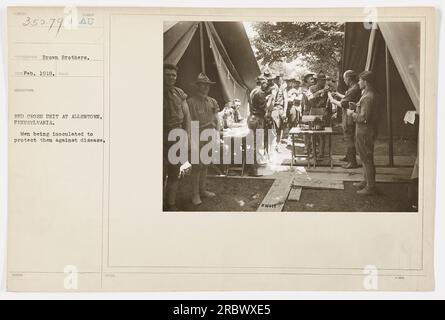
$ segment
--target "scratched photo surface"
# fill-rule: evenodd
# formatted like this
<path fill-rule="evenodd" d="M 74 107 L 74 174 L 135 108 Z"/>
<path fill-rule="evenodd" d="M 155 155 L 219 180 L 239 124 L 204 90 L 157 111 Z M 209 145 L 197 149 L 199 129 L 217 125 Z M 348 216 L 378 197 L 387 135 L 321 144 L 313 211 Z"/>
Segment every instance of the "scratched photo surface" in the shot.
<path fill-rule="evenodd" d="M 437 68 L 436 12 L 433 8 L 243 9 L 168 8 L 12 7 L 8 9 L 8 245 L 7 286 L 10 291 L 177 291 L 432 290 L 434 286 L 433 254 L 434 232 Z M 177 313 L 192 312 L 182 307 Z"/>
<path fill-rule="evenodd" d="M 163 25 L 164 98 L 163 119 L 163 159 L 164 211 L 279 211 L 418 212 L 418 170 L 420 67 L 420 40 L 421 24 L 417 22 L 394 22 L 375 24 L 367 22 L 309 22 L 165 21 Z"/>

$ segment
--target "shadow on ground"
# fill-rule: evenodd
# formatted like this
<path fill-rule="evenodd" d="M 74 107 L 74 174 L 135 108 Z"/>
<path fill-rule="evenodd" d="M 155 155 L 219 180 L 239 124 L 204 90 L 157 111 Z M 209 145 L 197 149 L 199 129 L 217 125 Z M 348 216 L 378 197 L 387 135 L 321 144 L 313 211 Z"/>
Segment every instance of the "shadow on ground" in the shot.
<path fill-rule="evenodd" d="M 259 205 L 271 187 L 273 180 L 254 179 L 218 178 L 208 177 L 208 190 L 215 192 L 217 196 L 214 198 L 202 199 L 203 203 L 199 206 L 194 206 L 191 202 L 191 185 L 190 176 L 186 176 L 181 182 L 177 199 L 177 206 L 182 211 L 256 211 Z"/>
<path fill-rule="evenodd" d="M 372 196 L 361 196 L 356 194 L 356 189 L 352 186 L 352 182 L 344 182 L 345 190 L 304 189 L 301 195 L 300 201 L 287 201 L 282 211 L 291 212 L 348 212 L 410 212 L 418 210 L 412 208 L 408 198 L 409 183 L 378 183 L 379 194 Z M 195 207 L 191 202 L 191 194 L 190 177 L 186 177 L 181 182 L 177 200 L 177 205 L 181 211 L 256 211 L 274 181 L 265 179 L 215 178 L 209 177 L 208 182 L 209 189 L 217 194 L 216 198 L 208 199 L 203 199 L 203 204 Z"/>

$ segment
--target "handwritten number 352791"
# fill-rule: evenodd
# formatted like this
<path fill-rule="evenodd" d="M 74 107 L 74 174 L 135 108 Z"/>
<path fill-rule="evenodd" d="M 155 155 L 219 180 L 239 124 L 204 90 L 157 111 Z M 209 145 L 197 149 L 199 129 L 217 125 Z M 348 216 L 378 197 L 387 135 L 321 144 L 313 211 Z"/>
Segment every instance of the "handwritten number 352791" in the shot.
<path fill-rule="evenodd" d="M 36 18 L 27 17 L 25 21 L 24 21 L 22 25 L 26 27 L 48 26 L 48 32 L 50 32 L 54 29 L 56 31 L 56 35 L 58 35 L 64 23 L 64 18 L 51 18 L 47 20 L 46 19 Z"/>

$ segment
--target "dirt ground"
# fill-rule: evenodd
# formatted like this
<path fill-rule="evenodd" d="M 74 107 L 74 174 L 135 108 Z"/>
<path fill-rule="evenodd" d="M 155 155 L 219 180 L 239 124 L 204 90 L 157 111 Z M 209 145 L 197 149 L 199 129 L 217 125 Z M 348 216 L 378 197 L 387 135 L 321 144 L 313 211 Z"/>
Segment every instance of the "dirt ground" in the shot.
<path fill-rule="evenodd" d="M 191 184 L 190 177 L 186 176 L 181 182 L 177 199 L 177 205 L 180 210 L 185 211 L 256 211 L 259 205 L 271 187 L 273 180 L 258 179 L 224 178 L 218 178 L 208 177 L 208 189 L 218 195 L 214 198 L 202 199 L 203 203 L 199 206 L 194 206 L 191 202 Z"/>
<path fill-rule="evenodd" d="M 344 182 L 345 190 L 333 190 L 311 189 L 303 188 L 300 201 L 287 201 L 282 211 L 293 212 L 315 211 L 324 212 L 407 212 L 417 211 L 408 200 L 409 184 L 379 183 L 377 185 L 379 192 L 376 196 L 360 196 L 356 194 L 356 189 L 352 186 L 352 182 Z M 178 195 L 177 204 L 180 210 L 185 211 L 256 211 L 260 203 L 267 193 L 274 180 L 262 179 L 218 178 L 208 177 L 208 189 L 216 193 L 217 197 L 210 199 L 203 199 L 203 205 L 195 206 L 191 203 L 190 184 L 190 179 L 186 178 L 181 182 L 180 191 Z"/>
<path fill-rule="evenodd" d="M 407 156 L 412 155 L 416 155 L 417 151 L 417 141 L 410 139 L 405 139 L 397 138 L 393 140 L 394 155 Z M 343 140 L 343 136 L 339 134 L 335 134 L 332 138 L 333 155 L 345 154 L 346 149 Z M 375 141 L 374 154 L 377 156 L 383 156 L 388 155 L 388 141 L 384 139 L 379 139 Z"/>
<path fill-rule="evenodd" d="M 324 212 L 404 212 L 417 211 L 409 199 L 410 187 L 409 183 L 377 183 L 379 193 L 374 196 L 358 196 L 351 182 L 344 182 L 345 190 L 303 189 L 300 201 L 286 202 L 283 211 L 292 212 L 317 211 Z M 208 177 L 208 189 L 218 195 L 213 199 L 203 199 L 203 204 L 195 207 L 191 202 L 191 178 L 187 176 L 181 180 L 177 200 L 177 207 L 182 211 L 255 211 L 271 187 L 273 180 L 260 179 Z M 394 139 L 394 155 L 416 155 L 417 147 L 417 141 L 410 139 Z M 342 155 L 345 149 L 341 134 L 337 134 L 332 137 L 333 154 Z M 380 139 L 375 141 L 375 155 L 387 155 L 387 140 Z M 290 158 L 290 151 L 286 150 L 285 153 L 289 153 L 288 157 Z"/>
<path fill-rule="evenodd" d="M 352 182 L 344 182 L 345 190 L 331 190 L 311 189 L 303 188 L 300 201 L 287 201 L 283 211 L 296 212 L 308 211 L 323 212 L 415 212 L 418 210 L 413 208 L 411 203 L 408 199 L 410 185 L 406 183 L 399 184 L 389 183 L 377 183 L 378 194 L 371 196 L 361 196 L 356 194 L 357 189 L 353 187 Z"/>

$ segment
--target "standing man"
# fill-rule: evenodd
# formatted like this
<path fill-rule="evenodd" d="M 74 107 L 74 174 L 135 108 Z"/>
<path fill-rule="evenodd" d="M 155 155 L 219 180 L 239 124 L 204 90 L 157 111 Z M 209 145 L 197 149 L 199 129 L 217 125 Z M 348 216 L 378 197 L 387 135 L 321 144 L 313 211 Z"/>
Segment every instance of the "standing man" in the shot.
<path fill-rule="evenodd" d="M 322 72 L 317 74 L 316 79 L 317 82 L 309 88 L 308 101 L 312 112 L 315 116 L 318 112 L 322 112 L 322 114 L 325 118 L 325 121 L 330 121 L 330 113 L 327 107 L 329 86 L 326 86 L 327 79 L 326 75 Z M 319 157 L 322 158 L 324 157 L 324 151 L 326 142 L 326 138 L 323 134 L 321 137 L 314 137 L 318 139 L 319 151 Z"/>
<path fill-rule="evenodd" d="M 301 117 L 301 112 L 302 92 L 300 87 L 301 85 L 301 81 L 297 79 L 293 78 L 289 80 L 287 88 L 288 104 L 286 110 L 286 115 L 288 119 L 289 130 L 290 129 L 295 126 L 299 121 Z"/>
<path fill-rule="evenodd" d="M 304 75 L 302 84 L 301 88 L 302 94 L 302 102 L 303 114 L 308 115 L 310 111 L 310 107 L 309 103 L 308 98 L 310 91 L 309 92 L 310 87 L 314 85 L 316 81 L 315 80 L 315 74 L 313 73 L 309 73 L 305 75 Z"/>
<path fill-rule="evenodd" d="M 235 123 L 240 123 L 243 119 L 240 113 L 241 102 L 240 99 L 234 99 L 232 104 L 232 108 L 234 113 L 234 119 Z"/>
<path fill-rule="evenodd" d="M 210 86 L 216 83 L 212 81 L 204 74 L 200 72 L 194 84 L 196 88 L 196 93 L 186 100 L 190 109 L 191 121 L 199 121 L 199 131 L 200 135 L 203 130 L 208 129 L 214 130 L 219 134 L 219 120 L 218 118 L 219 106 L 216 100 L 208 96 Z M 206 190 L 206 185 L 208 165 L 202 163 L 201 158 L 198 164 L 192 164 L 192 203 L 199 206 L 202 202 L 200 198 L 215 197 L 215 193 Z M 199 150 L 208 143 L 207 141 L 199 142 Z"/>
<path fill-rule="evenodd" d="M 164 207 L 166 211 L 178 211 L 176 204 L 176 198 L 179 182 L 180 164 L 172 164 L 168 158 L 168 149 L 176 142 L 172 141 L 168 141 L 168 136 L 170 131 L 176 129 L 184 129 L 188 135 L 188 142 L 190 139 L 190 117 L 189 108 L 186 100 L 187 96 L 182 89 L 175 87 L 178 69 L 177 66 L 170 64 L 164 64 L 163 111 L 163 180 L 166 191 L 166 202 Z"/>
<path fill-rule="evenodd" d="M 364 181 L 353 184 L 360 189 L 357 193 L 363 195 L 372 195 L 376 193 L 375 171 L 374 158 L 374 140 L 376 135 L 378 110 L 378 95 L 375 90 L 375 77 L 372 71 L 363 71 L 359 77 L 359 85 L 363 92 L 362 96 L 357 104 L 356 111 L 348 110 L 348 113 L 351 114 L 356 124 L 356 144 L 359 155 L 363 163 L 364 173 Z"/>
<path fill-rule="evenodd" d="M 254 156 L 254 164 L 248 164 L 248 174 L 251 176 L 261 176 L 258 173 L 258 163 L 257 159 L 259 146 L 256 145 L 257 137 L 256 139 L 258 129 L 262 130 L 266 129 L 265 126 L 265 117 L 268 110 L 268 106 L 270 106 L 272 102 L 272 94 L 268 93 L 269 88 L 269 84 L 267 79 L 263 77 L 258 77 L 257 81 L 258 85 L 250 94 L 250 113 L 247 120 L 248 127 L 253 135 L 254 146 L 252 147 Z"/>
<path fill-rule="evenodd" d="M 271 117 L 273 121 L 276 134 L 275 151 L 280 152 L 279 146 L 281 142 L 282 135 L 286 118 L 286 111 L 285 109 L 288 103 L 287 91 L 285 85 L 281 80 L 281 76 L 277 75 L 274 80 L 277 89 L 275 90 L 274 97 L 274 104 L 273 109 L 271 113 Z"/>
<path fill-rule="evenodd" d="M 273 136 L 269 136 L 269 133 L 273 133 L 269 129 L 274 129 L 274 122 L 272 117 L 272 107 L 274 106 L 275 102 L 274 103 L 279 88 L 276 82 L 276 76 L 271 74 L 270 72 L 266 71 L 261 78 L 265 79 L 267 83 L 267 87 L 263 90 L 267 98 L 266 100 L 270 102 L 271 108 L 267 108 L 264 118 L 264 127 L 263 125 L 265 136 L 264 140 L 265 146 L 264 145 L 265 154 L 269 155 L 269 148 L 272 144 Z"/>
<path fill-rule="evenodd" d="M 266 71 L 265 73 L 264 71 L 263 77 L 267 80 L 268 84 L 268 88 L 270 91 L 271 92 L 275 92 L 276 95 L 276 92 L 279 88 L 277 84 L 277 76 L 270 73 L 271 72 Z"/>
<path fill-rule="evenodd" d="M 301 88 L 302 95 L 301 106 L 302 111 L 302 115 L 309 115 L 311 107 L 308 98 L 309 94 L 310 96 L 310 92 L 309 90 L 311 86 L 315 84 L 315 77 L 314 79 L 315 74 L 313 73 L 307 73 L 303 78 L 303 84 Z M 309 158 L 312 154 L 312 146 L 310 136 L 309 134 L 304 134 L 305 148 L 304 152 L 309 155 Z"/>
<path fill-rule="evenodd" d="M 345 83 L 348 87 L 348 89 L 344 95 L 337 92 L 333 94 L 328 93 L 330 102 L 342 109 L 342 126 L 344 135 L 344 139 L 346 143 L 346 154 L 345 159 L 348 163 L 342 166 L 344 169 L 353 169 L 358 167 L 356 156 L 355 137 L 355 128 L 356 126 L 350 114 L 348 116 L 349 102 L 357 103 L 360 99 L 361 91 L 358 81 L 358 76 L 356 72 L 352 70 L 348 70 L 344 73 L 343 78 Z M 341 99 L 341 100 L 334 99 L 334 95 Z"/>

